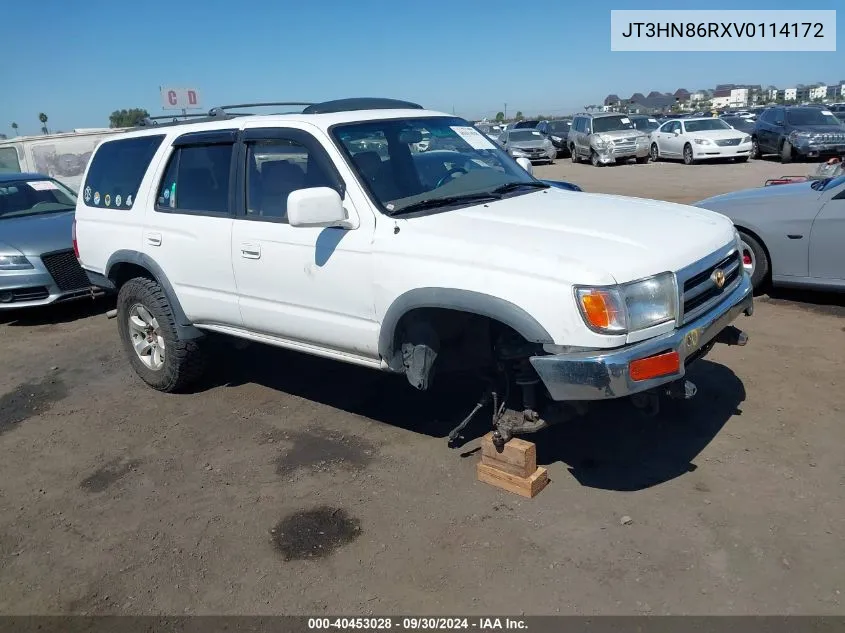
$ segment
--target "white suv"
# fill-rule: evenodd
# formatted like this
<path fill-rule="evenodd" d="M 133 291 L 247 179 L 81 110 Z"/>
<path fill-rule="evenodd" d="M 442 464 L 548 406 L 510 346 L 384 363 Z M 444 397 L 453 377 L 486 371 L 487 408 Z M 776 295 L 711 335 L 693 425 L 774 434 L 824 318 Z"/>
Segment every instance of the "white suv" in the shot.
<path fill-rule="evenodd" d="M 387 99 L 350 99 L 306 106 L 300 113 L 242 116 L 214 108 L 205 120 L 141 128 L 102 141 L 88 167 L 76 212 L 74 240 L 79 260 L 94 284 L 116 291 L 120 335 L 134 369 L 150 386 L 166 392 L 187 388 L 204 367 L 207 332 L 222 333 L 407 376 L 414 388 L 427 389 L 435 375 L 471 369 L 490 379 L 487 399 L 500 404 L 512 384 L 521 401 L 506 415 L 502 406 L 493 407 L 498 441 L 546 426 L 562 408 L 560 404 L 637 395 L 637 402 L 653 402 L 659 391 L 690 396 L 695 388 L 684 380 L 686 366 L 720 341 L 744 345 L 746 336 L 728 324 L 753 310 L 751 286 L 738 257 L 738 236 L 729 218 L 706 210 L 655 201 L 567 191 L 546 186 L 462 118 Z M 422 138 L 436 140 L 426 152 Z"/>

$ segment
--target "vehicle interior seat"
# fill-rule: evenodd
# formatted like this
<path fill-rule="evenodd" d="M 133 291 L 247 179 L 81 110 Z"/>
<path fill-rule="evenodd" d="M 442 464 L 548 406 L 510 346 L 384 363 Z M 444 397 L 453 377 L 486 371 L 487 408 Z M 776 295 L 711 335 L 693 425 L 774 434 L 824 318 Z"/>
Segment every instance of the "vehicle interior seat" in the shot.
<path fill-rule="evenodd" d="M 383 161 L 378 153 L 374 151 L 366 151 L 357 153 L 352 156 L 353 161 L 376 195 L 382 200 L 394 200 L 402 197 L 392 175 L 390 161 Z"/>
<path fill-rule="evenodd" d="M 283 219 L 287 219 L 287 199 L 289 194 L 294 191 L 303 188 L 305 180 L 305 173 L 301 167 L 285 160 L 263 162 L 261 169 L 261 198 L 259 213 L 262 217 L 275 217 Z"/>

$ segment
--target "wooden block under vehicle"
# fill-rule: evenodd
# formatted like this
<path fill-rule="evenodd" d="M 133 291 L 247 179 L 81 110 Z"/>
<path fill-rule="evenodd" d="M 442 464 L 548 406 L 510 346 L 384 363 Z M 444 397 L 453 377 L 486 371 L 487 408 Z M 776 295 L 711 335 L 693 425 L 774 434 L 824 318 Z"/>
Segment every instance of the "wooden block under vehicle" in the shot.
<path fill-rule="evenodd" d="M 481 441 L 481 463 L 519 477 L 529 477 L 537 470 L 536 455 L 536 444 L 515 437 L 505 444 L 501 453 L 497 449 L 493 441 L 493 436 L 492 432 L 484 436 Z"/>
<path fill-rule="evenodd" d="M 547 470 L 541 467 L 537 468 L 534 473 L 527 477 L 520 477 L 480 462 L 477 466 L 477 472 L 479 481 L 490 484 L 504 490 L 518 494 L 525 497 L 532 498 L 538 494 L 549 482 Z"/>

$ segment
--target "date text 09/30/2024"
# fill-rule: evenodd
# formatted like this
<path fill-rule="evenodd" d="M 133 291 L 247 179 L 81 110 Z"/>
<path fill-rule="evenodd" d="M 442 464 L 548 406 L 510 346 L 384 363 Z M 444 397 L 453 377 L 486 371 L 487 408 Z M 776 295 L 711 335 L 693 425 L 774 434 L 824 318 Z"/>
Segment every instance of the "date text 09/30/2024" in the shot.
<path fill-rule="evenodd" d="M 308 618 L 308 630 L 366 630 L 447 630 L 451 629 L 480 631 L 517 630 L 527 629 L 527 625 L 524 619 L 505 617 L 474 617 L 470 618 L 462 617 L 402 617 L 398 618 L 390 617 L 339 617 L 335 618 Z"/>

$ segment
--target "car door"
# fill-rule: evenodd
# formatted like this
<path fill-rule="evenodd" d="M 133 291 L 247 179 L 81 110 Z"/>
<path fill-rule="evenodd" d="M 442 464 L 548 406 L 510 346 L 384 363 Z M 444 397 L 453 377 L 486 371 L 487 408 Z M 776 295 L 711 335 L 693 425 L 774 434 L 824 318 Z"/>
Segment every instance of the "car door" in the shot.
<path fill-rule="evenodd" d="M 681 123 L 678 121 L 671 121 L 664 126 L 665 131 L 662 135 L 660 148 L 661 153 L 668 157 L 680 157 L 682 142 L 680 139 Z"/>
<path fill-rule="evenodd" d="M 672 124 L 671 121 L 663 124 L 655 130 L 652 136 L 653 142 L 657 144 L 659 154 L 662 156 L 667 156 L 669 149 L 667 142 L 669 134 L 669 130 Z"/>
<path fill-rule="evenodd" d="M 758 142 L 761 152 L 766 153 L 774 153 L 778 152 L 779 139 L 783 128 L 785 112 L 784 108 L 774 108 L 767 113 L 761 123 L 758 133 Z"/>
<path fill-rule="evenodd" d="M 305 350 L 318 348 L 374 360 L 378 358 L 371 249 L 376 219 L 361 197 L 354 199 L 345 183 L 354 180 L 337 152 L 325 138 L 323 144 L 311 132 L 296 128 L 267 128 L 247 126 L 243 134 L 238 170 L 239 210 L 234 223 L 231 250 L 244 327 L 255 334 L 273 337 Z M 290 226 L 287 220 L 287 198 L 292 191 L 313 187 L 330 187 L 341 193 L 349 218 L 357 218 L 357 227 L 353 229 Z M 335 165 L 342 165 L 346 172 L 342 175 Z"/>
<path fill-rule="evenodd" d="M 197 325 L 214 324 L 237 326 L 242 324 L 231 259 L 231 242 L 233 215 L 234 150 L 237 133 L 235 129 L 190 133 L 177 137 L 162 162 L 165 167 L 157 179 L 145 217 L 141 249 L 160 266 L 174 290 L 188 319 Z M 116 197 L 105 204 L 130 204 L 130 200 L 120 201 Z"/>
<path fill-rule="evenodd" d="M 809 268 L 811 277 L 830 280 L 842 280 L 845 284 L 845 182 L 831 192 L 830 197 L 820 210 L 813 223 L 810 238 Z"/>

